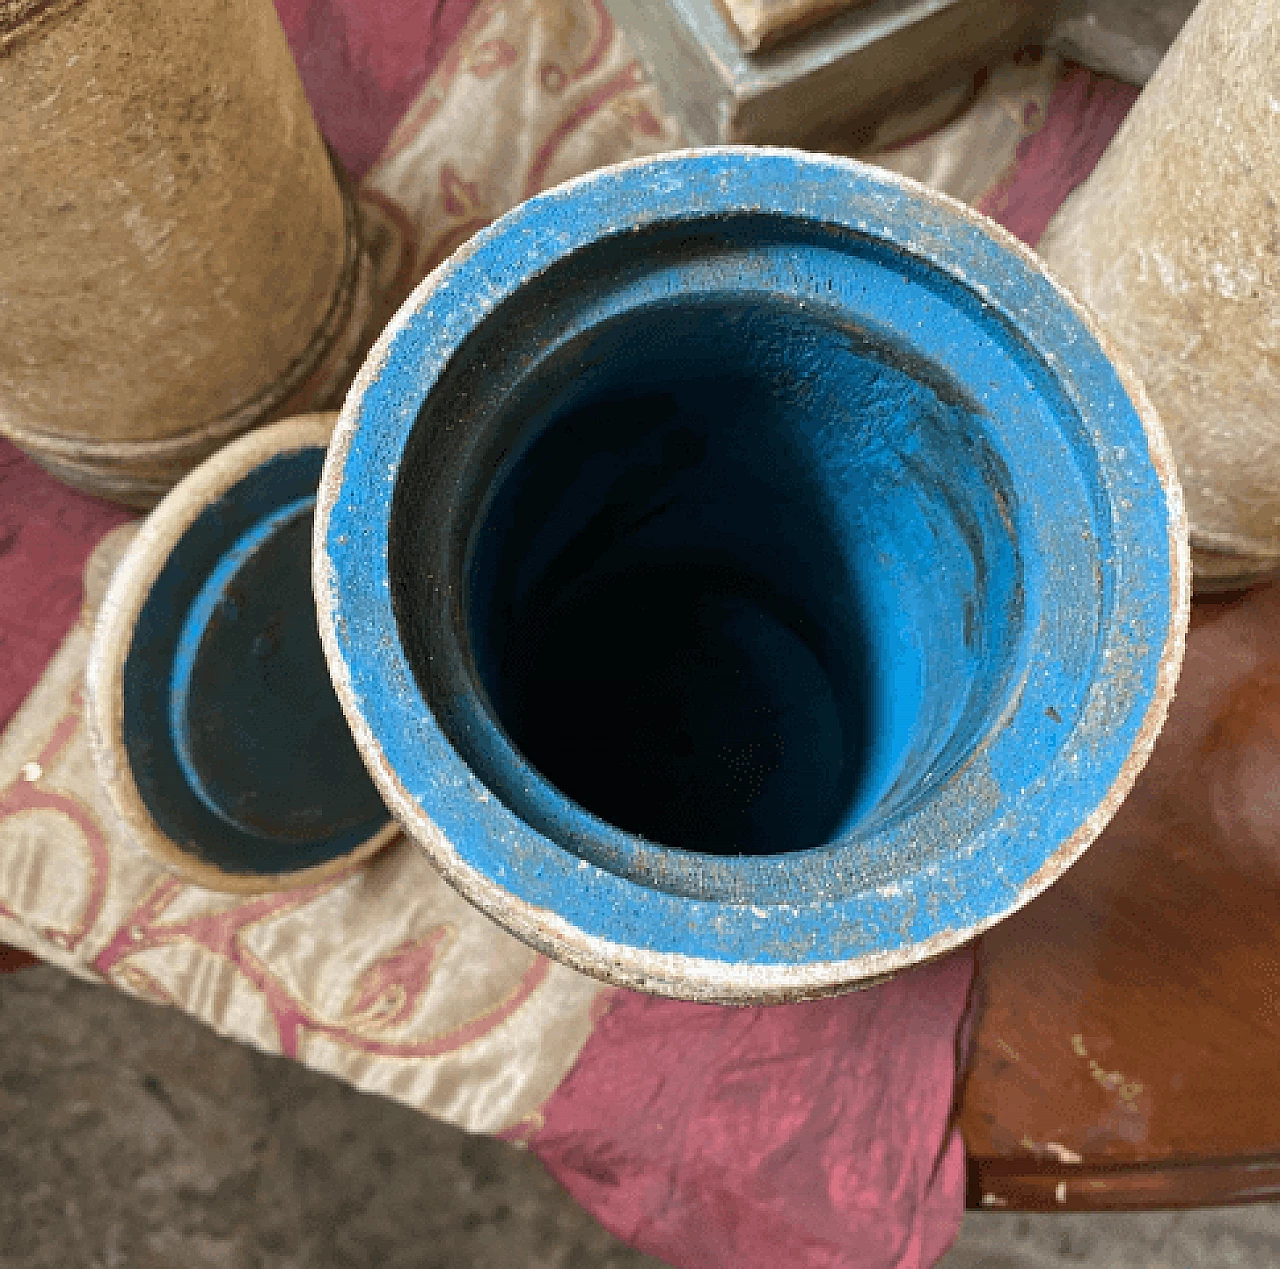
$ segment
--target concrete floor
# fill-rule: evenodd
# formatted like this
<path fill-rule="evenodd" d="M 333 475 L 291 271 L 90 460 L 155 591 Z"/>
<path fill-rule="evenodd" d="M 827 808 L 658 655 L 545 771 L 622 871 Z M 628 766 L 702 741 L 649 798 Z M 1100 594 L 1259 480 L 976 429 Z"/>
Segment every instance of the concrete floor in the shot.
<path fill-rule="evenodd" d="M 607 1269 L 660 1269 L 659 1262 L 620 1245 L 569 1200 L 532 1157 L 495 1141 L 468 1136 L 394 1104 L 220 1038 L 186 1017 L 43 968 L 0 977 L 0 1263 L 3 1269 Z M 1271 1269 L 1280 1264 L 1280 1206 L 1177 1214 L 1021 1217 L 1002 1213 L 971 1214 L 943 1269 L 1192 1269 Z"/>

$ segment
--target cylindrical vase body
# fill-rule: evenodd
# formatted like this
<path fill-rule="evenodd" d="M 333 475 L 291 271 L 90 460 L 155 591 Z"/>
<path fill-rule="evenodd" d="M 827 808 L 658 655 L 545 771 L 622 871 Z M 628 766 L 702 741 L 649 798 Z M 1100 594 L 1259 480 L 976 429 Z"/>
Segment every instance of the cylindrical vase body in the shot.
<path fill-rule="evenodd" d="M 1280 15 L 1275 6 L 1244 0 L 1201 0 L 1089 179 L 1061 206 L 1039 246 L 1049 268 L 1089 305 L 1143 380 L 1173 445 L 1187 501 L 1197 585 L 1209 589 L 1256 580 L 1280 567 L 1280 192 Z"/>
<path fill-rule="evenodd" d="M 313 561 L 320 629 L 340 702 L 386 803 L 453 886 L 521 938 L 576 967 L 627 986 L 694 999 L 751 1002 L 801 998 L 856 986 L 953 948 L 1040 892 L 1092 842 L 1129 787 L 1162 722 L 1181 655 L 1189 575 L 1180 497 L 1165 439 L 1136 382 L 1112 361 L 1086 316 L 1007 233 L 955 202 L 861 164 L 794 152 L 727 147 L 606 168 L 524 204 L 480 234 L 415 291 L 359 373 L 331 443 L 317 506 Z"/>
<path fill-rule="evenodd" d="M 235 433 L 330 394 L 355 355 L 368 299 L 356 206 L 339 182 L 312 117 L 279 21 L 269 0 L 69 0 L 52 4 L 23 0 L 0 10 L 0 429 L 57 475 L 95 492 L 138 503 L 152 502 L 189 468 Z"/>

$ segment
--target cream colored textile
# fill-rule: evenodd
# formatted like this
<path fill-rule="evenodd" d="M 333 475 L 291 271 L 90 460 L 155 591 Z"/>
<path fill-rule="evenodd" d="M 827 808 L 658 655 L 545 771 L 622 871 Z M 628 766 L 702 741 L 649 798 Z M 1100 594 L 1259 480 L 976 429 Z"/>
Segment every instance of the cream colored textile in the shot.
<path fill-rule="evenodd" d="M 905 175 L 975 206 L 989 197 L 1014 168 L 1019 145 L 1041 127 L 1046 119 L 1053 90 L 1061 75 L 1061 62 L 1057 57 L 1048 56 L 1032 61 L 1010 62 L 993 69 L 967 109 L 929 135 L 900 146 L 863 156 L 870 162 Z"/>
<path fill-rule="evenodd" d="M 496 1132 L 535 1122 L 536 1110 L 564 1077 L 589 1033 L 600 985 L 539 956 L 494 926 L 447 887 L 417 850 L 400 840 L 364 868 L 302 890 L 250 898 L 221 895 L 175 880 L 116 833 L 94 773 L 81 716 L 81 686 L 93 614 L 108 574 L 135 529 L 127 525 L 105 538 L 89 562 L 86 610 L 0 742 L 0 938 L 75 972 L 192 1013 L 227 1035 L 294 1058 L 469 1129 Z"/>
<path fill-rule="evenodd" d="M 417 275 L 422 277 L 479 229 L 522 200 L 546 188 L 599 166 L 680 146 L 683 139 L 600 0 L 481 0 L 465 29 L 393 134 L 365 184 L 403 207 L 421 235 L 415 262 Z"/>

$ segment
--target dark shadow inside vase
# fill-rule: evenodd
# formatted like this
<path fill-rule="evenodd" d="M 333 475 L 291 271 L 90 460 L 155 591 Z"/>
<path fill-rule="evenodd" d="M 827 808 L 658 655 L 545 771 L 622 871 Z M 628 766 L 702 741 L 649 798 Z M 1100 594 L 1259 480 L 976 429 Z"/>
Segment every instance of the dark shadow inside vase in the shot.
<path fill-rule="evenodd" d="M 614 826 L 664 844 L 716 853 L 770 853 L 783 841 L 796 848 L 822 843 L 839 829 L 863 779 L 873 723 L 865 686 L 872 672 L 863 633 L 838 593 L 839 546 L 800 470 L 775 443 L 771 473 L 759 462 L 760 436 L 741 448 L 730 435 L 734 414 L 750 412 L 753 384 L 713 378 L 638 396 L 592 400 L 554 420 L 502 481 L 478 535 L 471 573 L 471 627 L 477 670 L 498 718 L 526 759 L 567 796 Z"/>
<path fill-rule="evenodd" d="M 1017 498 L 982 411 L 944 367 L 922 360 L 898 334 L 858 324 L 835 284 L 871 246 L 861 240 L 748 216 L 697 237 L 665 225 L 589 248 L 483 315 L 433 383 L 401 455 L 387 457 L 397 483 L 387 544 L 391 594 L 403 651 L 432 716 L 479 783 L 524 823 L 582 859 L 679 888 L 684 852 L 775 857 L 854 840 L 910 814 L 972 757 L 1009 698 L 1024 628 Z M 778 281 L 789 268 L 809 291 L 801 300 Z M 665 862 L 642 850 L 645 841 L 671 850 Z"/>
<path fill-rule="evenodd" d="M 717 854 L 776 854 L 822 846 L 848 830 L 883 823 L 953 765 L 992 701 L 975 702 L 975 685 L 1004 669 L 987 655 L 1008 646 L 1018 565 L 1008 526 L 1009 495 L 971 409 L 907 359 L 811 309 L 721 297 L 648 306 L 608 321 L 544 359 L 486 424 L 491 441 L 476 464 L 459 616 L 464 649 L 479 695 L 516 750 L 561 794 L 613 827 L 670 847 Z M 520 780 L 497 771 L 481 745 L 469 755 L 485 779 L 521 811 Z M 454 728 L 466 752 L 467 727 Z"/>

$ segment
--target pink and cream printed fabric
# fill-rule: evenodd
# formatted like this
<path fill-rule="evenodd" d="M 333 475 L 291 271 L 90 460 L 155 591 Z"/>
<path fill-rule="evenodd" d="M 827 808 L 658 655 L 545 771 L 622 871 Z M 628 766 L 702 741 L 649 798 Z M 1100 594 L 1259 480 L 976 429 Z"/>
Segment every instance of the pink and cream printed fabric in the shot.
<path fill-rule="evenodd" d="M 462 1127 L 530 1143 L 565 1186 L 611 1230 L 676 1266 L 823 1269 L 929 1266 L 954 1236 L 963 1206 L 963 1149 L 949 1119 L 972 965 L 965 954 L 837 1000 L 757 1010 L 716 1009 L 614 992 L 526 949 L 457 898 L 409 843 L 397 842 L 366 867 L 300 891 L 251 899 L 223 896 L 177 882 L 119 836 L 96 784 L 83 728 L 81 684 L 94 609 L 131 532 L 127 514 L 61 487 L 0 442 L 0 725 L 0 927 L 0 939 L 85 977 L 186 1011 L 227 1036 L 284 1054 Z M 683 139 L 600 0 L 278 0 L 278 7 L 322 128 L 347 166 L 364 176 L 364 198 L 408 234 L 410 273 L 419 279 L 477 230 L 523 198 L 596 166 L 679 146 Z M 978 204 L 1033 241 L 1058 203 L 1086 175 L 1132 99 L 1132 91 L 1043 59 L 997 69 L 947 128 L 874 159 Z"/>
<path fill-rule="evenodd" d="M 545 959 L 499 931 L 450 890 L 418 852 L 398 841 L 367 867 L 305 889 L 251 898 L 219 895 L 175 880 L 117 834 L 95 777 L 82 719 L 82 683 L 92 619 L 112 568 L 136 529 L 128 524 L 107 534 L 88 561 L 84 612 L 0 741 L 0 938 L 81 975 L 189 1012 L 226 1035 L 291 1057 L 475 1131 L 502 1132 L 532 1117 L 566 1075 L 593 1025 L 600 989 L 597 984 Z"/>

